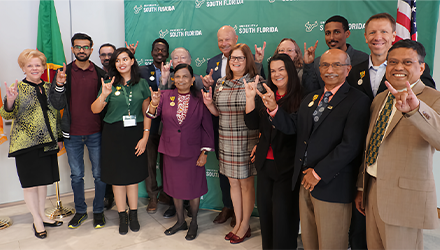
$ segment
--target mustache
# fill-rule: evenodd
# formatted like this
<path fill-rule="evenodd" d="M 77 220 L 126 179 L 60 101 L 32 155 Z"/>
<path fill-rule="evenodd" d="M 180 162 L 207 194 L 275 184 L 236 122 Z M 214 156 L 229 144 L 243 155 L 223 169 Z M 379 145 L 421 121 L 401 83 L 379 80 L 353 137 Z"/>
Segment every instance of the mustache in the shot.
<path fill-rule="evenodd" d="M 339 42 L 336 40 L 331 40 L 330 43 L 334 43 L 332 42 L 337 43 Z"/>
<path fill-rule="evenodd" d="M 325 74 L 325 77 L 337 77 L 340 75 L 336 74 Z"/>

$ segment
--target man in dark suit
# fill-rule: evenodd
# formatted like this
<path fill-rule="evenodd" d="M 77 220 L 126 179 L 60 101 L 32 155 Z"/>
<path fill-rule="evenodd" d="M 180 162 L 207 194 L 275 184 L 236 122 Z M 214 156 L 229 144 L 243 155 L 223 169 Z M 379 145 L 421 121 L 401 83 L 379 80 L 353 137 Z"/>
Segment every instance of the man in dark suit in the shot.
<path fill-rule="evenodd" d="M 345 79 L 351 69 L 349 55 L 340 49 L 330 49 L 323 54 L 320 61 L 320 74 L 325 84 L 324 88 L 314 91 L 305 97 L 297 113 L 291 116 L 276 105 L 273 92 L 269 90 L 263 97 L 264 102 L 270 113 L 273 125 L 283 133 L 290 134 L 297 133 L 297 139 L 293 179 L 292 183 L 294 188 L 297 181 L 301 181 L 299 204 L 302 235 L 304 249 L 348 249 L 348 233 L 352 211 L 352 203 L 355 193 L 355 184 L 358 166 L 368 126 L 370 100 L 367 96 L 350 86 Z"/>
<path fill-rule="evenodd" d="M 156 166 L 160 136 L 159 132 L 160 122 L 160 117 L 159 117 L 152 120 L 149 139 L 147 145 L 149 175 L 145 181 L 147 194 L 150 198 L 147 208 L 147 212 L 151 214 L 155 213 L 157 210 L 157 205 L 158 201 L 157 197 L 160 191 L 156 179 Z M 161 76 L 161 67 L 166 61 L 169 56 L 169 45 L 167 41 L 161 38 L 157 38 L 152 45 L 151 55 L 153 58 L 153 63 L 149 65 L 140 66 L 140 76 L 148 81 L 149 84 L 153 91 L 157 91 L 160 83 L 159 80 Z M 161 192 L 161 196 L 165 196 L 170 205 L 169 209 L 165 211 L 164 216 L 166 218 L 173 217 L 176 212 L 174 205 L 171 198 L 163 192 Z M 160 160 L 160 168 L 161 174 L 163 169 L 162 160 Z M 130 47 L 134 47 L 130 45 Z"/>

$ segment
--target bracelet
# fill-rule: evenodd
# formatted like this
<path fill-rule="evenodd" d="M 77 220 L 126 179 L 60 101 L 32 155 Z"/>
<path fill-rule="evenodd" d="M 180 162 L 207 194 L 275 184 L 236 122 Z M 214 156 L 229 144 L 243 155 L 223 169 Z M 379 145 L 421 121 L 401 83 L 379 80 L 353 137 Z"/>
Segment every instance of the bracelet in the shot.
<path fill-rule="evenodd" d="M 154 108 L 157 108 L 159 104 L 158 103 L 155 107 L 152 103 L 152 101 L 150 101 L 150 105 Z"/>
<path fill-rule="evenodd" d="M 145 129 L 143 130 L 149 132 L 151 130 L 149 129 Z"/>

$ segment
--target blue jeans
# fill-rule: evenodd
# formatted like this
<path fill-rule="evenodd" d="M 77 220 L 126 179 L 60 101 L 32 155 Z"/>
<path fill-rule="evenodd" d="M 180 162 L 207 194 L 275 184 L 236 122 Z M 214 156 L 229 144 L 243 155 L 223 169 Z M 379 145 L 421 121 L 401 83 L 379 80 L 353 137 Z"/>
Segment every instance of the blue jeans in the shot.
<path fill-rule="evenodd" d="M 94 179 L 95 189 L 95 195 L 93 203 L 93 213 L 102 213 L 104 210 L 104 200 L 106 184 L 101 181 L 101 169 L 100 165 L 101 147 L 101 133 L 97 133 L 85 136 L 75 136 L 71 135 L 69 139 L 65 139 L 64 142 L 68 158 L 68 162 L 71 169 L 71 184 L 74 196 L 75 209 L 77 213 L 87 213 L 87 204 L 85 203 L 84 188 L 84 145 L 87 146 L 92 167 L 92 171 Z"/>

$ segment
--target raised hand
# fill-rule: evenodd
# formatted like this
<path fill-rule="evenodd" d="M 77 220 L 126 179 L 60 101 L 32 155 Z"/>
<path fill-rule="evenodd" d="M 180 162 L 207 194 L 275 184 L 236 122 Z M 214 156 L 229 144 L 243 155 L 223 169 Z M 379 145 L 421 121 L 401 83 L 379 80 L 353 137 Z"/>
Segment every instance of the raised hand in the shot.
<path fill-rule="evenodd" d="M 110 93 L 111 95 L 113 83 L 115 79 L 115 77 L 114 75 L 110 83 L 105 83 L 103 78 L 101 78 L 102 86 L 102 93 L 101 91 L 102 95 L 106 98 Z"/>
<path fill-rule="evenodd" d="M 245 87 L 246 98 L 248 99 L 252 99 L 255 98 L 256 93 L 257 89 L 257 86 L 259 82 L 259 75 L 257 75 L 254 82 L 251 82 L 247 83 L 245 79 L 243 80 Z"/>
<path fill-rule="evenodd" d="M 265 43 L 264 41 L 262 49 L 261 47 L 257 47 L 256 43 L 255 46 L 255 62 L 259 63 L 263 63 L 262 62 L 264 58 L 264 53 L 266 46 L 266 41 Z"/>
<path fill-rule="evenodd" d="M 315 52 L 318 44 L 318 40 L 317 40 L 314 46 L 312 46 L 307 49 L 306 44 L 305 42 L 304 45 L 304 59 L 303 57 L 304 63 L 309 64 L 313 62 L 315 58 Z"/>
<path fill-rule="evenodd" d="M 61 72 L 59 68 L 57 73 L 56 80 L 56 84 L 59 86 L 63 86 L 66 81 L 67 76 L 66 73 L 66 66 L 64 62 L 63 65 L 63 69 Z"/>
<path fill-rule="evenodd" d="M 406 89 L 408 90 L 399 92 L 387 81 L 385 81 L 385 83 L 389 91 L 393 94 L 396 99 L 396 103 L 395 106 L 399 111 L 403 113 L 407 113 L 414 110 L 419 106 L 420 102 L 412 90 L 410 85 L 408 81 L 406 83 Z"/>
<path fill-rule="evenodd" d="M 263 86 L 266 90 L 266 92 L 267 93 L 263 94 L 257 89 L 256 90 L 257 93 L 261 98 L 263 102 L 263 103 L 270 112 L 276 109 L 277 105 L 274 92 L 264 83 L 263 82 Z"/>
<path fill-rule="evenodd" d="M 159 88 L 158 91 L 153 91 L 151 87 L 149 87 L 151 94 L 151 103 L 153 106 L 157 106 L 159 103 L 161 95 L 161 92 Z"/>
<path fill-rule="evenodd" d="M 164 66 L 163 61 L 161 64 L 161 70 L 162 84 L 165 85 L 167 84 L 168 77 L 170 76 L 171 60 L 168 64 L 167 62 Z"/>
<path fill-rule="evenodd" d="M 213 102 L 212 97 L 212 88 L 210 85 L 208 93 L 203 91 L 202 89 L 201 92 L 203 96 L 203 100 L 205 105 L 208 106 L 212 105 Z"/>
<path fill-rule="evenodd" d="M 209 74 L 203 77 L 202 76 L 202 81 L 205 88 L 208 88 L 212 86 L 214 82 L 213 77 L 212 79 L 213 69 L 211 69 Z"/>
<path fill-rule="evenodd" d="M 137 45 L 132 44 L 128 45 L 128 44 L 125 40 L 126 48 L 129 49 L 131 51 L 133 55 L 134 55 L 138 45 L 138 40 L 136 44 Z"/>
<path fill-rule="evenodd" d="M 7 86 L 7 82 L 4 82 L 6 91 L 7 102 L 7 109 L 11 109 L 18 95 L 17 87 L 18 85 L 18 80 L 16 80 L 14 84 L 13 84 L 9 87 Z"/>

